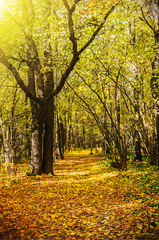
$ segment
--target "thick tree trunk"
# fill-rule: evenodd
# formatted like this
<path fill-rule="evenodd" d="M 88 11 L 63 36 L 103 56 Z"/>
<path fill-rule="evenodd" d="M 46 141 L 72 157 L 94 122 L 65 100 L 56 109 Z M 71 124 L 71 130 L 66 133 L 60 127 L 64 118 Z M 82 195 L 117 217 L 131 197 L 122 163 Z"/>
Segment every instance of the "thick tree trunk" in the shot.
<path fill-rule="evenodd" d="M 53 136 L 54 130 L 53 132 L 54 124 L 54 99 L 52 99 L 49 103 L 49 104 L 48 108 L 44 125 L 45 132 L 44 135 L 43 155 L 42 172 L 49 174 L 50 172 L 53 176 L 54 173 L 53 172 L 53 138 L 54 140 Z"/>
<path fill-rule="evenodd" d="M 31 100 L 32 116 L 32 126 L 31 145 L 31 174 L 36 175 L 40 175 L 41 173 L 42 165 L 43 153 L 42 148 L 43 150 L 43 131 L 44 113 L 45 108 L 43 106 L 39 106 L 35 103 L 32 101 Z"/>
<path fill-rule="evenodd" d="M 42 126 L 41 126 L 38 124 L 33 123 L 32 130 L 31 147 L 31 173 L 34 175 L 40 175 L 41 173 L 42 157 Z"/>
<path fill-rule="evenodd" d="M 53 97 L 45 104 L 47 104 L 46 108 L 46 112 L 44 124 L 44 138 L 43 151 L 43 155 L 42 172 L 53 175 L 53 143 L 54 137 L 53 139 L 54 127 L 54 99 Z M 46 71 L 44 75 L 45 79 L 45 95 L 47 96 L 51 93 L 54 88 L 54 79 L 52 67 L 52 49 L 50 43 L 45 39 L 44 58 L 44 65 L 46 69 Z M 46 24 L 46 26 L 44 26 L 45 31 L 46 30 L 50 29 L 50 24 Z M 47 34 L 48 39 L 50 39 L 50 35 L 48 30 L 48 36 Z M 51 13 L 49 8 L 48 17 L 49 17 Z M 47 12 L 43 13 L 47 15 Z"/>

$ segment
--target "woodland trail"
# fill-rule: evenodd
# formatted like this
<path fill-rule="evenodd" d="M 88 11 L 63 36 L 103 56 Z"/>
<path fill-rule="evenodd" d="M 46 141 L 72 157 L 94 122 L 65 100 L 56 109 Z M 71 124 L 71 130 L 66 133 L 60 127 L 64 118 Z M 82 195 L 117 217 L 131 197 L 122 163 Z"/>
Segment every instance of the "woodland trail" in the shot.
<path fill-rule="evenodd" d="M 152 186 L 156 186 L 157 182 L 157 177 L 156 173 L 153 169 L 149 169 L 151 172 L 151 180 L 147 171 L 137 172 L 129 171 L 125 173 L 120 173 L 114 169 L 110 169 L 104 157 L 91 156 L 78 153 L 76 154 L 66 154 L 65 160 L 57 160 L 54 165 L 54 170 L 55 176 L 42 175 L 42 176 L 31 177 L 25 176 L 24 168 L 19 170 L 19 174 L 15 177 L 8 177 L 1 176 L 0 181 L 0 239 L 4 240 L 13 239 L 37 239 L 41 240 L 46 239 L 60 240 L 65 239 L 71 240 L 76 239 L 81 240 L 106 239 L 143 239 L 152 240 L 157 239 L 157 234 L 159 229 L 158 222 L 158 199 L 155 187 L 153 192 L 147 190 Z"/>

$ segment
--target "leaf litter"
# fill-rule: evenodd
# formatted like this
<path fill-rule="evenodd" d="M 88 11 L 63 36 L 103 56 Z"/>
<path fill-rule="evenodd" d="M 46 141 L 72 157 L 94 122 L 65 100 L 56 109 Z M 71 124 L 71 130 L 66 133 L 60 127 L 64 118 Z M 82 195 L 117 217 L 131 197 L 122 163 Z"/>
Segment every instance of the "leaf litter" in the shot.
<path fill-rule="evenodd" d="M 157 171 L 152 168 L 141 172 L 136 173 L 133 169 L 122 173 L 111 169 L 105 164 L 100 164 L 104 161 L 104 157 L 86 156 L 76 156 L 66 155 L 66 159 L 57 161 L 54 165 L 55 176 L 45 175 L 28 177 L 21 173 L 14 178 L 0 177 L 0 239 L 6 240 L 11 239 L 37 239 L 41 240 L 46 239 L 79 239 L 83 239 L 87 240 L 92 239 L 141 239 L 153 240 L 158 239 L 159 228 L 158 213 L 158 180 Z"/>

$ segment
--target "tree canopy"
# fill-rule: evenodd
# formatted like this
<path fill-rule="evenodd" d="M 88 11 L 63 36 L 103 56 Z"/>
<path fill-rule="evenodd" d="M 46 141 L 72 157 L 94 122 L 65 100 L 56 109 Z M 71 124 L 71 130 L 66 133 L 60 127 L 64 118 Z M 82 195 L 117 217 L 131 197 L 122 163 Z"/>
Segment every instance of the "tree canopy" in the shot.
<path fill-rule="evenodd" d="M 21 137 L 25 139 L 23 148 L 25 153 L 26 145 L 32 147 L 27 153 L 31 155 L 32 174 L 53 173 L 53 156 L 58 144 L 64 148 L 61 153 L 74 146 L 82 146 L 82 139 L 87 142 L 87 147 L 101 145 L 108 153 L 113 155 L 118 168 L 126 169 L 129 151 L 134 152 L 136 160 L 142 160 L 142 156 L 146 155 L 151 164 L 158 165 L 158 142 L 159 138 L 158 115 L 158 1 L 102 1 L 90 0 L 86 1 L 78 0 L 71 1 L 66 0 L 28 1 L 23 0 L 11 1 L 1 1 L 0 33 L 1 31 L 0 48 L 1 76 L 3 99 L 1 106 L 2 135 L 6 136 L 6 131 L 14 132 L 14 140 L 10 139 L 12 144 L 7 143 L 14 158 L 14 147 L 10 146 L 16 141 L 18 132 L 25 127 L 25 135 L 21 133 Z M 22 113 L 23 119 L 17 129 L 16 121 Z M 8 129 L 6 122 L 12 125 L 12 130 Z M 90 138 L 89 130 L 93 134 Z"/>

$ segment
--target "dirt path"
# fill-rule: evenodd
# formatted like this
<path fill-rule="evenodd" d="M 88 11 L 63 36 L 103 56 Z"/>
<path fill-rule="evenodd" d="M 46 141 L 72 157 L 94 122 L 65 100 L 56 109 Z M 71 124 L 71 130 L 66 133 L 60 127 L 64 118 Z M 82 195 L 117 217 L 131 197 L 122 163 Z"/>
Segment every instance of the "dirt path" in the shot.
<path fill-rule="evenodd" d="M 134 178 L 132 173 L 120 174 L 118 172 L 108 168 L 106 161 L 102 157 L 98 157 L 79 155 L 67 155 L 65 160 L 56 161 L 54 165 L 54 170 L 55 176 L 48 176 L 44 175 L 35 177 L 28 177 L 23 174 L 21 174 L 15 178 L 1 178 L 0 189 L 0 236 L 2 240 L 15 239 L 37 239 L 41 240 L 46 239 L 71 239 L 83 239 L 87 240 L 92 239 L 149 239 L 157 239 L 157 231 L 158 227 L 157 216 L 157 204 L 153 207 L 145 204 L 142 200 L 150 198 L 153 199 L 155 204 L 157 200 L 155 193 L 144 193 L 143 188 L 137 183 L 137 179 L 141 180 L 139 173 Z"/>

